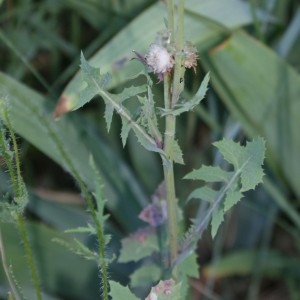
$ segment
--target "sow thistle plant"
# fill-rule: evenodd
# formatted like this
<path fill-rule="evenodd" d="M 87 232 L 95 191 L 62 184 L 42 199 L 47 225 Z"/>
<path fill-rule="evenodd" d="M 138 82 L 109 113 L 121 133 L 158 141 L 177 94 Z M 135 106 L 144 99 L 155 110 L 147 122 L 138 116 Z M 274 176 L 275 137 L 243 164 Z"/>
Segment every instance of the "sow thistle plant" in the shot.
<path fill-rule="evenodd" d="M 204 166 L 186 175 L 184 180 L 198 180 L 206 183 L 191 193 L 187 200 L 196 199 L 209 202 L 209 207 L 204 218 L 192 220 L 192 225 L 185 233 L 181 234 L 180 225 L 182 217 L 176 196 L 174 180 L 174 163 L 184 164 L 182 152 L 176 139 L 176 118 L 183 113 L 191 111 L 204 99 L 209 84 L 209 73 L 205 76 L 197 92 L 191 100 L 187 101 L 181 97 L 184 86 L 184 76 L 186 68 L 197 68 L 198 51 L 189 41 L 184 41 L 183 30 L 184 0 L 178 2 L 176 17 L 173 0 L 168 0 L 167 30 L 159 32 L 155 40 L 144 55 L 134 50 L 136 58 L 144 65 L 143 70 L 135 75 L 145 77 L 145 85 L 128 87 L 118 94 L 109 93 L 110 74 L 101 74 L 101 69 L 91 66 L 81 54 L 81 72 L 85 87 L 81 90 L 79 98 L 61 99 L 55 112 L 56 116 L 81 107 L 97 95 L 103 99 L 105 106 L 104 118 L 109 132 L 114 113 L 120 116 L 122 122 L 121 139 L 124 147 L 130 132 L 134 133 L 141 146 L 160 155 L 164 174 L 164 181 L 153 195 L 150 203 L 140 214 L 140 218 L 148 224 L 123 240 L 118 262 L 123 263 L 132 261 L 145 263 L 130 276 L 132 289 L 149 283 L 149 289 L 155 283 L 146 299 L 186 299 L 188 287 L 188 277 L 199 277 L 195 249 L 202 232 L 211 224 L 211 234 L 215 236 L 226 212 L 242 199 L 244 192 L 256 187 L 263 177 L 262 166 L 265 154 L 265 144 L 263 139 L 257 138 L 243 146 L 227 139 L 213 143 L 233 169 L 229 171 L 216 166 Z M 130 289 L 112 281 L 108 282 L 107 269 L 113 258 L 108 258 L 105 252 L 110 238 L 104 235 L 104 224 L 108 217 L 103 214 L 105 202 L 101 189 L 99 186 L 95 196 L 97 207 L 97 214 L 94 210 L 93 206 L 89 205 L 97 228 L 90 224 L 85 228 L 78 228 L 74 232 L 87 232 L 95 234 L 98 232 L 99 254 L 92 252 L 76 240 L 74 245 L 65 245 L 73 251 L 89 259 L 96 259 L 101 271 L 103 299 L 137 299 Z M 156 84 L 164 84 L 164 107 L 157 107 L 152 91 L 153 83 L 149 73 L 154 73 Z M 138 104 L 135 111 L 129 109 L 127 103 L 136 98 Z M 165 118 L 164 133 L 158 127 L 158 118 Z M 100 176 L 95 169 L 95 177 L 99 182 Z"/>

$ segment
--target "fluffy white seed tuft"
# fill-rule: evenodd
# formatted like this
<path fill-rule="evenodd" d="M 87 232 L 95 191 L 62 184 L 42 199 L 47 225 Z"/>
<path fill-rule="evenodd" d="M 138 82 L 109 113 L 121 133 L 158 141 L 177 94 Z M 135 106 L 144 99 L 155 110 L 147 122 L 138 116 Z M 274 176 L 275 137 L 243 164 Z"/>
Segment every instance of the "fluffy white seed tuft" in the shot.
<path fill-rule="evenodd" d="M 166 48 L 160 45 L 156 44 L 152 44 L 149 49 L 148 53 L 145 57 L 147 63 L 149 67 L 151 67 L 154 73 L 161 74 L 167 72 L 171 70 L 174 64 L 174 60 L 173 58 L 167 50 Z"/>

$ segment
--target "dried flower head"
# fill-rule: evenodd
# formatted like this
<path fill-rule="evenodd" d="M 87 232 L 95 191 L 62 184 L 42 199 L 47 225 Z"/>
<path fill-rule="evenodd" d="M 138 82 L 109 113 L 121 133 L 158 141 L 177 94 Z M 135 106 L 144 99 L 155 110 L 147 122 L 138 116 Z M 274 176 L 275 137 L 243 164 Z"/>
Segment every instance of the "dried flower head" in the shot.
<path fill-rule="evenodd" d="M 163 74 L 170 71 L 173 68 L 174 64 L 174 59 L 172 55 L 170 54 L 166 48 L 160 45 L 156 44 L 151 44 L 151 45 L 147 54 L 145 57 L 145 60 L 148 66 L 152 69 L 154 73 L 159 74 Z"/>
<path fill-rule="evenodd" d="M 198 53 L 197 49 L 192 43 L 188 42 L 186 42 L 183 51 L 185 56 L 184 63 L 185 68 L 193 68 L 195 72 L 195 68 L 197 65 Z"/>

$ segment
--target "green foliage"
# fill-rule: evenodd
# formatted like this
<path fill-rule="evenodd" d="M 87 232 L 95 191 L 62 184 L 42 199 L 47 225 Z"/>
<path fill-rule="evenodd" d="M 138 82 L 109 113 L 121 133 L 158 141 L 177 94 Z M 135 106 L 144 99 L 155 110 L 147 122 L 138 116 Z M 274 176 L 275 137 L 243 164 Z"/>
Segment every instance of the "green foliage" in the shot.
<path fill-rule="evenodd" d="M 146 284 L 152 284 L 160 279 L 162 274 L 161 273 L 161 268 L 156 265 L 152 264 L 145 264 L 135 271 L 130 276 L 130 284 L 132 288 L 139 287 L 145 287 Z"/>
<path fill-rule="evenodd" d="M 300 226 L 296 199 L 289 201 L 291 195 L 299 198 L 299 168 L 297 162 L 299 154 L 299 75 L 299 9 L 295 9 L 296 1 L 214 1 L 190 0 L 185 3 L 186 36 L 200 49 L 198 76 L 187 75 L 173 95 L 181 93 L 184 81 L 187 87 L 174 107 L 159 108 L 163 96 L 158 84 L 152 85 L 146 73 L 139 77 L 131 74 L 140 74 L 141 64 L 130 60 L 132 48 L 144 53 L 155 34 L 163 25 L 158 22 L 166 13 L 161 1 L 120 1 L 70 1 L 47 0 L 13 2 L 1 6 L 0 22 L 3 29 L 0 33 L 2 69 L 16 79 L 0 73 L 0 93 L 9 99 L 9 109 L 12 128 L 21 136 L 55 161 L 74 176 L 84 196 L 91 199 L 89 209 L 94 219 L 87 218 L 86 207 L 67 209 L 64 204 L 49 202 L 46 206 L 40 198 L 28 205 L 29 216 L 37 216 L 32 235 L 45 289 L 55 297 L 94 299 L 98 297 L 97 275 L 90 270 L 96 263 L 110 265 L 110 260 L 105 253 L 100 259 L 99 249 L 94 253 L 88 244 L 76 239 L 71 242 L 54 231 L 49 234 L 50 226 L 60 230 L 76 226 L 69 233 L 96 235 L 111 252 L 110 236 L 104 233 L 104 228 L 117 228 L 115 239 L 121 238 L 141 225 L 136 217 L 139 211 L 147 205 L 148 194 L 161 179 L 161 172 L 156 172 L 161 166 L 155 156 L 151 157 L 133 143 L 121 153 L 118 122 L 112 122 L 114 113 L 119 114 L 122 123 L 121 136 L 123 146 L 136 135 L 144 148 L 161 155 L 168 170 L 172 170 L 170 160 L 183 165 L 182 151 L 179 146 L 184 146 L 186 167 L 176 166 L 176 177 L 198 165 L 218 160 L 218 156 L 205 147 L 208 138 L 223 135 L 231 138 L 245 134 L 249 137 L 263 136 L 267 145 L 268 171 L 272 179 L 265 178 L 263 187 L 253 194 L 253 201 L 246 202 L 246 214 L 257 210 L 264 222 L 258 222 L 256 216 L 249 221 L 242 217 L 243 206 L 239 207 L 240 220 L 226 248 L 229 253 L 232 245 L 241 244 L 256 247 L 258 238 L 265 243 L 266 263 L 276 279 L 283 280 L 279 273 L 288 275 L 287 286 L 298 282 L 297 259 L 290 260 L 277 256 L 268 247 L 267 231 L 277 219 L 270 220 L 266 215 L 270 210 L 261 205 L 265 200 L 271 207 L 276 200 L 285 215 L 274 229 L 283 226 L 295 243 L 299 239 L 293 225 Z M 229 140 L 222 150 L 233 168 L 208 167 L 204 165 L 191 176 L 208 184 L 189 192 L 192 185 L 176 182 L 176 191 L 179 199 L 190 193 L 188 200 L 201 199 L 210 207 L 205 218 L 198 213 L 180 245 L 179 257 L 173 263 L 181 274 L 180 294 L 183 300 L 188 286 L 187 276 L 196 276 L 198 265 L 193 251 L 203 229 L 211 218 L 212 234 L 216 234 L 226 212 L 239 202 L 247 190 L 253 190 L 263 175 L 260 162 L 265 157 L 253 148 L 260 148 L 254 143 L 245 153 Z M 27 196 L 23 198 L 9 193 L 1 195 L 1 220 L 11 220 L 22 211 L 28 199 L 25 185 L 18 178 L 14 152 L 21 147 L 25 174 L 30 185 L 38 188 L 41 181 L 33 166 L 38 158 L 37 150 L 21 139 L 18 147 L 14 146 L 9 128 L 3 126 L 5 160 L 11 162 L 18 193 Z M 220 265 L 213 263 L 203 271 L 203 280 L 209 276 L 220 278 L 233 275 L 253 275 L 248 290 L 259 284 L 262 276 L 269 276 L 264 268 L 261 277 L 253 267 L 258 265 L 257 253 L 238 256 L 225 262 L 222 274 L 222 253 L 217 259 Z M 111 135 L 107 136 L 101 131 L 105 126 L 91 107 L 55 122 L 51 119 L 53 95 L 61 94 L 67 111 L 82 106 L 96 96 L 102 97 L 105 105 L 104 120 Z M 19 263 L 24 256 L 18 239 L 10 239 L 14 234 L 13 229 L 1 223 L 6 235 L 4 240 L 17 277 L 28 299 L 34 299 L 34 293 L 28 293 L 28 274 L 24 272 L 28 263 Z M 178 116 L 190 110 L 195 111 L 176 122 L 177 133 L 170 142 L 166 152 L 162 151 L 164 137 L 158 126 L 163 127 L 157 116 Z M 101 71 L 86 64 L 62 93 L 61 88 L 77 69 L 79 48 L 89 57 L 94 53 L 90 61 L 92 66 L 101 66 Z M 51 244 L 52 234 L 81 255 L 93 259 L 93 263 L 70 259 L 73 254 L 60 252 L 66 249 Z M 149 270 L 149 282 L 159 275 L 148 265 L 135 270 L 131 277 L 137 287 Z M 112 281 L 113 299 L 137 299 L 128 290 Z M 211 75 L 211 84 L 207 103 L 200 103 L 207 88 L 208 74 L 193 98 L 192 94 L 199 85 L 203 69 Z M 142 259 L 161 250 L 156 239 L 153 252 L 146 238 L 145 257 L 131 247 L 129 242 L 125 245 Z M 48 175 L 54 191 L 65 188 L 65 181 L 56 180 L 48 171 L 46 162 L 40 168 Z M 95 158 L 95 168 L 102 176 L 104 185 L 93 180 L 98 176 L 88 163 L 90 152 Z M 119 264 L 111 273 L 117 276 L 128 275 L 127 265 Z M 146 78 L 147 84 L 123 89 L 123 84 L 135 78 L 138 83 Z M 7 186 L 7 173 L 0 175 L 0 188 Z M 0 297 L 7 295 L 1 276 Z M 47 96 L 42 96 L 19 82 L 24 82 Z M 122 248 L 121 256 L 126 253 L 129 262 L 135 257 Z M 233 117 L 241 123 L 237 134 Z M 155 176 L 152 186 L 146 185 L 154 172 Z M 113 217 L 109 219 L 103 212 L 104 206 Z M 234 289 L 227 290 L 228 296 L 234 298 Z M 81 272 L 90 275 L 86 284 Z M 221 235 L 215 244 L 222 248 Z M 113 95 L 111 88 L 124 91 Z M 222 281 L 218 292 L 222 295 L 222 286 L 227 287 Z M 235 29 L 247 25 L 247 31 Z M 34 192 L 29 190 L 29 197 L 33 200 Z M 245 238 L 254 234 L 251 243 Z M 135 246 L 140 247 L 143 242 L 142 238 Z M 170 23 L 165 17 L 165 28 Z M 72 287 L 67 286 L 68 281 L 74 283 Z M 53 299 L 48 294 L 43 299 Z M 250 294 L 241 296 L 251 299 Z M 103 94 L 98 93 L 99 85 Z"/>
<path fill-rule="evenodd" d="M 154 252 L 159 251 L 159 247 L 157 234 L 153 229 L 149 228 L 144 228 L 146 229 L 141 229 L 137 232 L 122 240 L 122 244 L 121 251 L 118 261 L 123 263 L 133 261 L 138 261 L 143 258 L 147 257 Z"/>
<path fill-rule="evenodd" d="M 92 251 L 81 242 L 77 239 L 75 239 L 74 238 L 73 243 L 68 242 L 64 240 L 55 238 L 53 241 L 65 247 L 70 251 L 75 254 L 80 256 L 88 260 L 93 260 L 97 262 L 98 264 L 100 257 L 99 259 L 99 254 L 96 252 Z"/>
<path fill-rule="evenodd" d="M 121 138 L 124 146 L 125 145 L 128 134 L 131 129 L 133 130 L 138 140 L 143 147 L 150 151 L 159 152 L 164 158 L 164 153 L 162 149 L 158 147 L 157 143 L 153 138 L 150 133 L 147 132 L 147 128 L 145 128 L 136 121 L 134 119 L 130 111 L 122 103 L 127 99 L 136 96 L 139 94 L 146 92 L 145 86 L 127 88 L 120 94 L 116 95 L 112 94 L 104 89 L 108 82 L 109 75 L 101 76 L 100 74 L 100 70 L 89 65 L 82 54 L 81 59 L 81 67 L 83 75 L 83 78 L 87 85 L 80 93 L 80 100 L 79 104 L 72 102 L 72 98 L 66 105 L 68 109 L 73 110 L 77 109 L 87 102 L 91 100 L 94 96 L 99 95 L 103 98 L 106 106 L 105 113 L 105 118 L 108 130 L 110 129 L 113 113 L 115 112 L 120 115 L 122 122 Z M 149 101 L 145 101 L 146 116 L 148 113 L 152 117 L 153 106 L 149 106 Z M 149 117 L 147 117 L 148 121 Z"/>
<path fill-rule="evenodd" d="M 125 287 L 118 283 L 114 281 L 111 281 L 109 282 L 110 286 L 110 295 L 112 298 L 113 299 L 119 299 L 138 300 L 138 298 L 132 294 L 128 287 Z"/>
<path fill-rule="evenodd" d="M 230 140 L 224 139 L 222 141 L 216 142 L 214 144 L 223 156 L 225 160 L 233 166 L 233 171 L 227 171 L 223 170 L 218 167 L 203 166 L 199 169 L 193 171 L 184 177 L 185 179 L 200 180 L 208 182 L 223 182 L 223 185 L 219 191 L 207 187 L 203 187 L 192 192 L 188 199 L 195 198 L 202 199 L 211 203 L 211 208 L 207 215 L 207 219 L 212 214 L 211 224 L 212 228 L 211 233 L 214 238 L 221 223 L 223 222 L 225 213 L 233 206 L 241 200 L 244 192 L 255 188 L 257 184 L 261 182 L 264 174 L 262 167 L 265 155 L 265 141 L 261 138 L 257 138 L 243 146 Z"/>
<path fill-rule="evenodd" d="M 11 182 L 12 182 L 14 195 L 12 201 L 4 198 L 5 201 L 0 201 L 0 220 L 13 221 L 15 222 L 18 216 L 22 214 L 26 205 L 28 201 L 28 197 L 27 190 L 21 175 L 17 142 L 9 117 L 7 105 L 8 100 L 0 99 L 0 107 L 1 111 L 0 122 L 0 152 L 4 159 L 5 164 L 8 170 Z M 9 198 L 9 195 L 6 196 Z"/>
<path fill-rule="evenodd" d="M 181 261 L 177 267 L 179 268 L 179 274 L 182 276 L 187 276 L 197 278 L 199 277 L 199 273 L 197 261 L 197 257 L 195 253 L 193 253 Z"/>
<path fill-rule="evenodd" d="M 177 103 L 173 109 L 165 109 L 161 108 L 161 115 L 164 116 L 168 114 L 175 115 L 173 116 L 178 116 L 183 113 L 186 112 L 192 111 L 195 107 L 199 105 L 200 103 L 204 98 L 208 89 L 208 84 L 210 79 L 209 72 L 204 78 L 198 90 L 192 99 L 189 100 L 182 103 Z"/>

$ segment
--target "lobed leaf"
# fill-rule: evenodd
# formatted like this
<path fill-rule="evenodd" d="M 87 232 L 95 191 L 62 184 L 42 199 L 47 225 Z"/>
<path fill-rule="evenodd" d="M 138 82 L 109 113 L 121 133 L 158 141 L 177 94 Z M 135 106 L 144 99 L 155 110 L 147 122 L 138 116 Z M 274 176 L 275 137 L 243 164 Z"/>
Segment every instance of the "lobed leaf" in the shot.
<path fill-rule="evenodd" d="M 244 153 L 244 160 L 247 160 L 247 164 L 244 167 L 241 173 L 241 177 L 242 191 L 246 191 L 255 188 L 257 184 L 261 182 L 264 175 L 264 172 L 261 166 L 262 166 L 265 156 L 265 141 L 261 138 L 257 138 L 250 142 L 247 142 Z"/>
<path fill-rule="evenodd" d="M 299 196 L 300 192 L 299 178 L 300 170 L 296 161 L 298 161 L 300 149 L 300 138 L 299 134 L 300 120 L 300 104 L 299 100 L 300 88 L 300 76 L 296 69 L 282 59 L 276 52 L 254 39 L 244 31 L 236 31 L 230 38 L 210 51 L 205 59 L 203 56 L 202 62 L 206 69 L 210 70 L 213 84 L 219 95 L 235 118 L 242 124 L 243 128 L 250 137 L 261 136 L 267 140 L 267 154 L 270 165 L 279 177 L 285 176 L 284 180 L 290 182 L 295 193 Z M 291 216 L 288 204 L 278 204 Z"/>

